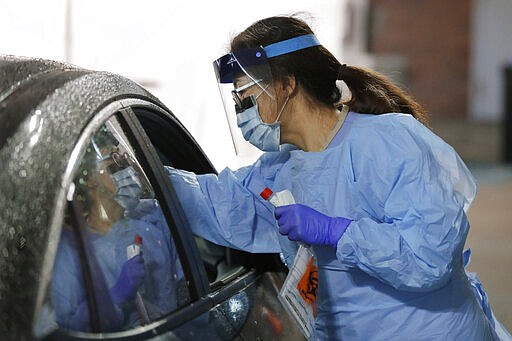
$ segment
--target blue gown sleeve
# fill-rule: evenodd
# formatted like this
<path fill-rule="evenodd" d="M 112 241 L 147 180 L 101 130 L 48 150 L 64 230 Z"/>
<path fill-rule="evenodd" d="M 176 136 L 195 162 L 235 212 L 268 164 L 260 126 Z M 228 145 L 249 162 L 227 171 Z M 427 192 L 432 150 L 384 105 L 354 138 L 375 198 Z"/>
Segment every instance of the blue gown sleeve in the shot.
<path fill-rule="evenodd" d="M 273 211 L 270 205 L 259 197 L 259 193 L 273 182 L 274 177 L 283 157 L 280 153 L 268 153 L 272 155 L 263 155 L 254 165 L 245 167 L 235 171 L 226 168 L 218 175 L 213 174 L 199 175 L 165 166 L 165 170 L 175 189 L 194 233 L 214 243 L 255 253 L 266 253 L 279 252 L 280 249 Z"/>
<path fill-rule="evenodd" d="M 63 328 L 78 331 L 90 331 L 89 309 L 87 299 L 86 291 L 82 274 L 82 268 L 78 256 L 75 243 L 73 242 L 69 231 L 65 231 L 62 235 L 59 243 L 52 276 L 51 297 L 53 307 L 55 311 L 56 321 L 59 326 Z M 96 299 L 102 304 L 98 308 L 98 312 L 101 317 L 101 327 L 106 331 L 118 331 L 121 324 L 123 313 L 120 307 L 116 306 L 110 306 L 110 297 L 106 300 L 104 296 L 110 294 L 102 289 L 103 278 L 100 282 L 95 282 Z M 93 259 L 89 259 L 89 264 L 92 268 Z M 100 279 L 96 277 L 95 281 Z"/>
<path fill-rule="evenodd" d="M 429 291 L 443 286 L 449 279 L 454 267 L 462 266 L 462 251 L 469 228 L 469 224 L 465 213 L 476 193 L 476 186 L 469 171 L 451 147 L 413 119 L 402 118 L 382 127 L 369 131 L 353 141 L 350 146 L 352 181 L 360 201 L 369 207 L 365 216 L 356 217 L 338 243 L 337 258 L 345 264 L 356 267 L 398 289 L 412 291 Z"/>
<path fill-rule="evenodd" d="M 52 281 L 52 304 L 56 313 L 56 321 L 60 327 L 72 330 L 85 331 L 89 331 L 90 326 L 89 319 L 89 314 L 85 291 L 81 279 L 81 269 L 77 257 L 64 235 L 59 245 L 55 263 Z"/>

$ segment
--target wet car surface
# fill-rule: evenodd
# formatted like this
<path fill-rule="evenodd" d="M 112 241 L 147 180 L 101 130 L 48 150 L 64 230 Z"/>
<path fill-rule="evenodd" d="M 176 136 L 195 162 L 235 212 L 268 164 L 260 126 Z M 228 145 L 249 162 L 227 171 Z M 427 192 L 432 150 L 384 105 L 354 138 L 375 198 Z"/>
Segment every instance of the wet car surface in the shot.
<path fill-rule="evenodd" d="M 229 340 L 233 339 L 294 340 L 301 339 L 301 335 L 276 298 L 287 272 L 276 254 L 250 254 L 213 244 L 193 235 L 178 199 L 164 172 L 164 165 L 200 173 L 215 173 L 215 169 L 193 138 L 168 108 L 137 83 L 116 74 L 87 70 L 53 61 L 0 55 L 0 336 L 2 340 L 63 339 L 161 340 L 188 339 Z M 141 201 L 151 203 L 151 214 L 128 218 L 148 223 L 143 242 L 155 238 L 157 245 L 167 245 L 160 254 L 151 247 L 144 251 L 147 267 L 141 298 L 147 301 L 148 311 L 157 306 L 144 320 L 139 318 L 132 303 L 122 307 L 130 313 L 117 311 L 108 294 L 110 270 L 116 263 L 112 258 L 127 256 L 110 253 L 114 249 L 97 243 L 103 239 L 90 232 L 94 216 L 92 206 L 83 197 L 100 195 L 105 183 L 94 185 L 86 171 L 99 170 L 97 175 L 112 181 L 115 171 L 106 170 L 104 160 L 122 153 L 127 164 L 147 184 Z M 107 156 L 91 165 L 86 162 L 92 146 L 98 146 L 94 156 Z M 80 309 L 70 304 L 74 300 L 82 304 L 83 313 L 76 324 L 71 322 Z M 151 226 L 153 216 L 158 216 L 159 233 Z M 167 272 L 157 272 L 169 262 L 173 267 Z M 109 209 L 96 217 L 113 218 Z M 107 314 L 123 314 L 119 321 Z M 159 282 L 162 277 L 168 278 L 166 286 Z M 162 286 L 168 296 L 159 296 Z"/>

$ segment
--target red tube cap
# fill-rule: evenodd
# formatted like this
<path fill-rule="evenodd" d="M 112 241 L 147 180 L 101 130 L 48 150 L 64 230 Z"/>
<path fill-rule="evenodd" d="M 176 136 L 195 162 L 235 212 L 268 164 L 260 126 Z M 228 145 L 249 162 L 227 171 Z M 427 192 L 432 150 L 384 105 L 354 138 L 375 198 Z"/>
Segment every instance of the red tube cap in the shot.
<path fill-rule="evenodd" d="M 271 189 L 267 187 L 265 187 L 265 188 L 260 194 L 260 195 L 263 199 L 268 200 L 273 193 Z"/>

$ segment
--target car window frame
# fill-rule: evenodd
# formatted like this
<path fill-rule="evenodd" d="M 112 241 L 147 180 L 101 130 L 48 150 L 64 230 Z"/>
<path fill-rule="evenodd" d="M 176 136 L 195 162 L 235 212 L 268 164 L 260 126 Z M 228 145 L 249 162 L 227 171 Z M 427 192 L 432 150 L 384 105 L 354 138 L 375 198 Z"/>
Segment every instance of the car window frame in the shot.
<path fill-rule="evenodd" d="M 181 213 L 181 208 L 174 206 L 178 201 L 175 193 L 165 175 L 161 162 L 144 130 L 130 106 L 135 103 L 143 107 L 165 112 L 163 108 L 151 102 L 140 99 L 117 99 L 101 107 L 98 111 L 84 127 L 78 137 L 68 161 L 68 165 L 64 174 L 60 191 L 61 203 L 57 205 L 51 230 L 56 234 L 55 240 L 60 242 L 60 234 L 65 210 L 73 207 L 72 200 L 74 190 L 73 179 L 86 146 L 96 131 L 112 117 L 116 117 L 121 125 L 124 133 L 135 151 L 135 156 L 145 171 L 154 189 L 156 197 L 159 201 L 167 223 L 174 240 L 185 276 L 190 296 L 190 303 L 153 322 L 144 328 L 135 328 L 120 332 L 110 333 L 101 335 L 111 335 L 112 339 L 137 337 L 154 335 L 154 331 L 149 332 L 147 327 L 160 329 L 159 325 L 165 325 L 164 330 L 171 330 L 175 327 L 185 322 L 190 318 L 210 309 L 213 304 L 207 296 L 210 290 L 208 281 L 199 252 L 193 241 L 193 236 L 186 220 Z M 54 340 L 65 338 L 84 340 L 99 335 L 97 330 L 85 333 L 81 332 L 69 331 L 58 327 L 43 339 Z M 50 282 L 54 261 L 50 267 L 44 272 L 48 274 L 40 287 L 40 292 L 46 292 Z M 93 307 L 100 302 L 90 302 L 95 296 L 93 288 L 89 285 L 86 290 L 89 307 Z M 78 257 L 81 267 L 88 269 L 89 261 L 83 252 L 79 252 Z M 182 223 L 175 223 L 176 217 L 180 217 Z M 56 247 L 51 258 L 55 259 Z M 97 308 L 92 314 L 98 316 Z M 42 311 L 39 305 L 35 311 Z M 44 300 L 42 296 L 40 305 Z"/>
<path fill-rule="evenodd" d="M 196 301 L 209 292 L 209 288 L 207 276 L 202 264 L 202 260 L 199 252 L 195 244 L 192 233 L 187 220 L 181 207 L 176 193 L 170 182 L 165 174 L 163 166 L 158 155 L 144 129 L 138 120 L 132 108 L 133 102 L 130 102 L 130 105 L 118 111 L 121 126 L 125 134 L 135 151 L 137 158 L 145 172 L 151 184 L 162 209 L 165 218 L 172 235 L 180 256 L 180 260 L 183 259 L 182 265 L 186 278 L 191 281 L 190 289 L 191 301 Z M 155 110 L 160 107 L 145 103 Z M 137 101 L 135 103 L 143 104 Z"/>

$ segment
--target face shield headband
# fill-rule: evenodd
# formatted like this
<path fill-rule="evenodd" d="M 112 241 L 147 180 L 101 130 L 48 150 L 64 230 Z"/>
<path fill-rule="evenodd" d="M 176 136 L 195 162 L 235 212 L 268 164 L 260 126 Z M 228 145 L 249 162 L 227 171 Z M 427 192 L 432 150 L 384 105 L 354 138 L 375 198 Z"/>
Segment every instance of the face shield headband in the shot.
<path fill-rule="evenodd" d="M 219 58 L 213 63 L 217 78 L 219 83 L 233 83 L 235 76 L 242 74 L 248 75 L 251 78 L 256 79 L 251 69 L 258 70 L 258 66 L 264 66 L 268 59 L 307 48 L 321 45 L 314 34 L 307 35 L 299 36 L 262 47 L 231 52 Z"/>

